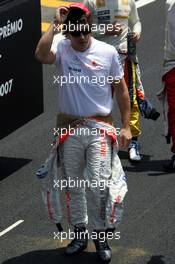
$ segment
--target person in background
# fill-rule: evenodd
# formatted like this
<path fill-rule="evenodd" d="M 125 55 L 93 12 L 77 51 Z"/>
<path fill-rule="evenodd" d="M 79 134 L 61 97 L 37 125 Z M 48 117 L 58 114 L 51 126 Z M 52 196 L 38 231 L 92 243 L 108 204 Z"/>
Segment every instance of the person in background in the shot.
<path fill-rule="evenodd" d="M 168 117 L 167 115 L 168 124 L 167 135 L 166 135 L 169 140 L 168 139 L 169 142 L 171 137 L 172 139 L 172 145 L 171 150 L 173 154 L 170 161 L 168 163 L 164 164 L 164 170 L 168 172 L 175 172 L 175 0 L 167 0 L 166 3 L 166 21 L 165 36 L 164 57 L 163 71 L 163 75 L 162 79 L 164 83 L 164 89 L 163 93 L 166 94 L 167 101 L 168 105 Z"/>
<path fill-rule="evenodd" d="M 128 152 L 130 161 L 135 162 L 139 162 L 141 158 L 139 151 L 139 146 L 138 139 L 141 133 L 140 122 L 140 112 L 143 117 L 150 119 L 156 120 L 160 115 L 145 97 L 144 92 L 143 86 L 140 77 L 140 71 L 136 54 L 130 60 L 128 52 L 128 44 L 127 37 L 130 32 L 130 37 L 129 44 L 136 49 L 135 43 L 136 43 L 140 40 L 141 30 L 141 23 L 138 14 L 135 1 L 133 0 L 84 0 L 83 4 L 84 3 L 87 7 L 92 15 L 93 19 L 93 23 L 99 25 L 106 25 L 105 31 L 100 30 L 100 26 L 94 33 L 94 37 L 98 39 L 106 42 L 113 45 L 116 48 L 120 55 L 124 70 L 125 74 L 125 80 L 128 87 L 130 98 L 131 104 L 131 108 L 130 125 L 132 136 L 132 140 L 129 146 Z"/>

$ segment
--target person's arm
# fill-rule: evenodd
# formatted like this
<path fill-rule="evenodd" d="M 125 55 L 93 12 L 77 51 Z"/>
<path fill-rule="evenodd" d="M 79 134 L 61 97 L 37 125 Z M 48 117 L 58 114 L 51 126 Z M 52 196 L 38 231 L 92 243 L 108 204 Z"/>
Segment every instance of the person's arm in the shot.
<path fill-rule="evenodd" d="M 58 29 L 61 24 L 63 20 L 63 18 L 68 11 L 69 10 L 65 7 L 61 7 L 57 9 L 56 12 L 54 20 L 51 24 L 47 31 L 43 34 L 37 45 L 35 53 L 36 58 L 42 63 L 45 64 L 52 64 L 54 63 L 56 59 L 56 55 L 51 49 L 52 44 L 55 31 L 56 30 Z"/>
<path fill-rule="evenodd" d="M 46 64 L 52 64 L 54 63 L 56 59 L 56 54 L 51 51 L 51 47 L 54 35 L 54 27 L 55 29 L 54 23 L 51 23 L 50 27 L 48 29 L 43 35 L 39 41 L 38 44 L 36 48 L 35 55 L 36 57 L 41 63 Z"/>
<path fill-rule="evenodd" d="M 130 14 L 129 15 L 129 26 L 131 30 L 134 34 L 133 38 L 135 41 L 135 42 L 139 41 L 141 33 L 141 23 L 139 18 L 137 9 L 136 5 L 135 0 L 130 0 L 131 10 Z"/>
<path fill-rule="evenodd" d="M 125 149 L 129 146 L 130 141 L 132 138 L 132 136 L 130 128 L 130 100 L 129 96 L 128 89 L 125 82 L 124 77 L 119 81 L 121 82 L 113 82 L 112 85 L 115 91 L 116 100 L 117 100 L 121 116 L 122 126 L 121 130 L 120 131 L 120 148 Z"/>

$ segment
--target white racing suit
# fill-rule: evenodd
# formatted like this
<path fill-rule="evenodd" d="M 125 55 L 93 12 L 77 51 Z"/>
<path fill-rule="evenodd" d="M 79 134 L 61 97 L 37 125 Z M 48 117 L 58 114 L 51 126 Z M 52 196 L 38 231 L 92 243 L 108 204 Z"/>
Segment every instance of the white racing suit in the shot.
<path fill-rule="evenodd" d="M 55 143 L 49 157 L 41 169 L 37 173 L 42 179 L 44 188 L 43 187 L 42 193 L 49 215 L 56 223 L 60 223 L 62 219 L 60 192 L 60 186 L 53 183 L 60 182 L 61 179 L 65 179 L 69 182 L 72 181 L 74 186 L 69 185 L 66 189 L 66 202 L 68 217 L 68 219 L 73 226 L 86 226 L 88 222 L 87 212 L 86 187 L 90 190 L 91 199 L 88 202 L 90 211 L 91 221 L 93 229 L 99 230 L 117 227 L 120 222 L 123 211 L 123 200 L 127 191 L 127 187 L 126 178 L 117 153 L 118 152 L 115 128 L 107 123 L 88 118 L 85 118 L 80 121 L 79 125 L 74 128 L 70 135 L 66 134 L 61 139 L 61 144 Z M 64 177 L 57 173 L 61 165 Z M 42 178 L 42 175 L 46 176 Z"/>

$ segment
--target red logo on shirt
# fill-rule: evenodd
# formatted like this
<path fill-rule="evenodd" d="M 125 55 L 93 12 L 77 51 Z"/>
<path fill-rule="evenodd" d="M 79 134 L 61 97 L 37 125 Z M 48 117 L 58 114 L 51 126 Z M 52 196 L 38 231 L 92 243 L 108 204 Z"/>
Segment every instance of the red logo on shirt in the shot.
<path fill-rule="evenodd" d="M 93 66 L 97 66 L 98 65 L 96 61 L 94 60 L 93 59 L 92 64 Z"/>

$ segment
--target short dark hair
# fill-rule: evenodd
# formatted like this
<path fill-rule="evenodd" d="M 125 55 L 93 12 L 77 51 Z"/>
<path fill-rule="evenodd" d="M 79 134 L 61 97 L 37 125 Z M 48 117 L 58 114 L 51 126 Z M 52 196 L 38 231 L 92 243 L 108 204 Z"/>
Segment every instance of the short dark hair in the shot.
<path fill-rule="evenodd" d="M 92 26 L 92 18 L 90 14 L 86 14 L 82 9 L 78 8 L 71 8 L 63 25 L 63 29 L 62 27 L 64 34 L 70 33 L 69 32 L 69 26 L 70 24 L 74 25 L 78 25 L 77 26 L 82 24 L 83 25 L 88 25 L 90 30 Z"/>

